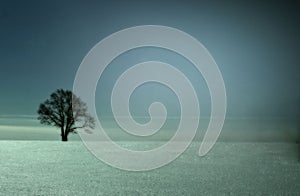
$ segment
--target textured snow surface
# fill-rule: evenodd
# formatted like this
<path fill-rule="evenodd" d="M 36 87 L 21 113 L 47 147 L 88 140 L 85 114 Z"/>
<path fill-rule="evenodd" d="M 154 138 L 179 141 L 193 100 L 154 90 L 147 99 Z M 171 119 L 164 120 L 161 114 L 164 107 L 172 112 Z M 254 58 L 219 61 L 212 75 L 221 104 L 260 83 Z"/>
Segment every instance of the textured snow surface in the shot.
<path fill-rule="evenodd" d="M 186 152 L 173 162 L 161 168 L 146 172 L 131 172 L 119 170 L 105 164 L 92 155 L 84 146 L 82 142 L 71 142 L 65 143 L 53 141 L 0 141 L 0 195 L 300 195 L 300 167 L 298 145 L 289 143 L 218 143 L 204 158 L 197 155 L 200 142 L 194 142 Z M 123 146 L 138 148 L 145 145 L 149 147 L 158 145 L 150 142 L 137 143 L 131 142 L 124 142 Z"/>

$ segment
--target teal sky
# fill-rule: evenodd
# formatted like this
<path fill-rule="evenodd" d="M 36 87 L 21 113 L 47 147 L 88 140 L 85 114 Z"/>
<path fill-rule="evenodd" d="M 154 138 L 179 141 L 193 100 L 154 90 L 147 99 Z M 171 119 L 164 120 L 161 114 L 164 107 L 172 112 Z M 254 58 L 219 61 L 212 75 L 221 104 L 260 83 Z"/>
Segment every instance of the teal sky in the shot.
<path fill-rule="evenodd" d="M 75 74 L 83 58 L 92 47 L 101 40 L 112 33 L 131 26 L 152 24 L 170 26 L 185 31 L 200 41 L 209 51 L 217 63 L 223 76 L 227 92 L 229 118 L 253 118 L 296 119 L 300 118 L 300 99 L 299 78 L 300 69 L 299 65 L 300 5 L 294 1 L 264 3 L 259 1 L 229 2 L 218 3 L 214 1 L 133 1 L 129 3 L 124 1 L 28 1 L 0 0 L 0 126 L 1 134 L 14 128 L 19 130 L 23 127 L 36 127 L 41 126 L 35 121 L 37 108 L 52 92 L 59 88 L 72 89 Z M 96 105 L 100 116 L 106 116 L 111 114 L 108 102 L 111 88 L 115 79 L 122 70 L 138 62 L 146 60 L 160 60 L 176 66 L 186 74 L 192 81 L 200 98 L 201 113 L 205 116 L 209 116 L 209 110 L 210 106 L 208 90 L 200 74 L 195 73 L 194 68 L 183 58 L 170 52 L 152 48 L 146 48 L 125 53 L 113 61 L 98 84 L 96 101 Z M 132 97 L 132 113 L 138 116 L 146 116 L 147 104 L 154 100 L 160 100 L 166 103 L 170 115 L 178 115 L 178 102 L 174 94 L 164 87 L 151 84 L 144 88 L 138 89 Z M 293 123 L 294 127 L 300 126 Z"/>

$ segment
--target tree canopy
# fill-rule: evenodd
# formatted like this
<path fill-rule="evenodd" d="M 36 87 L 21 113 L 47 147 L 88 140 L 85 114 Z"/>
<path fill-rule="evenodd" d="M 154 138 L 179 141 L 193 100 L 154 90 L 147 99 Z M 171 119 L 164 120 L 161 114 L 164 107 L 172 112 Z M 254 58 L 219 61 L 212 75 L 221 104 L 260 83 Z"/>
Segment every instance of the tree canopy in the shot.
<path fill-rule="evenodd" d="M 85 103 L 78 97 L 69 90 L 58 89 L 53 93 L 51 94 L 49 99 L 47 99 L 44 103 L 40 104 L 38 111 L 38 119 L 40 122 L 42 124 L 54 126 L 61 129 L 61 137 L 62 141 L 68 141 L 68 135 L 71 133 L 77 133 L 77 129 L 83 129 L 94 128 L 95 124 L 94 118 L 88 114 L 87 109 L 86 103 Z"/>

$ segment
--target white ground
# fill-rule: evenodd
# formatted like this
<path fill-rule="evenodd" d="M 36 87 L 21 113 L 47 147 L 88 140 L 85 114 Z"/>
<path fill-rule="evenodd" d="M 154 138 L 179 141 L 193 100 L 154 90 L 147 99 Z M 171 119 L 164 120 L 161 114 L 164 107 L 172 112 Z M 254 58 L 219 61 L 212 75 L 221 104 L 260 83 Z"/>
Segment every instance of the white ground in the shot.
<path fill-rule="evenodd" d="M 198 157 L 197 153 L 200 143 L 195 141 L 184 154 L 167 166 L 148 172 L 128 172 L 116 169 L 105 164 L 94 157 L 84 146 L 81 142 L 71 142 L 65 143 L 53 141 L 0 141 L 0 195 L 300 195 L 300 165 L 297 145 L 288 143 L 218 143 L 209 154 L 202 158 Z M 138 145 L 127 141 L 126 145 Z"/>

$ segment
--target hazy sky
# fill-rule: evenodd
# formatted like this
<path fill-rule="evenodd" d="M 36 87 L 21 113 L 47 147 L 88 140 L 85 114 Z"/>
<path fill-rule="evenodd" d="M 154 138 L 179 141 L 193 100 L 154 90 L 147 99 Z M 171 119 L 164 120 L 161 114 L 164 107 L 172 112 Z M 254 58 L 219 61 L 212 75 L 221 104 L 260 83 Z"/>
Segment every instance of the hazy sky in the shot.
<path fill-rule="evenodd" d="M 129 3 L 125 1 L 78 1 L 28 1 L 0 0 L 0 116 L 6 116 L 35 115 L 39 104 L 58 88 L 72 89 L 75 74 L 83 58 L 92 47 L 102 39 L 114 32 L 132 26 L 149 24 L 170 26 L 186 32 L 198 39 L 210 52 L 219 66 L 225 82 L 228 100 L 228 117 L 289 117 L 298 118 L 300 111 L 300 91 L 299 87 L 300 59 L 299 55 L 300 47 L 300 4 L 293 1 L 263 3 L 259 1 L 229 2 L 218 3 L 213 1 L 133 1 Z M 135 56 L 129 53 L 119 59 L 125 59 L 123 63 L 128 64 L 153 57 L 159 60 L 166 56 L 157 56 L 159 52 L 153 49 L 136 51 Z M 109 78 L 97 90 L 98 99 L 104 98 L 109 94 L 99 90 L 109 90 L 110 83 Z M 171 55 L 165 60 L 170 63 L 181 62 Z M 181 68 L 188 74 L 193 72 L 187 66 Z M 209 95 L 203 95 L 204 102 L 203 107 L 208 107 L 204 100 L 209 100 Z M 140 96 L 145 95 L 145 91 L 140 90 Z M 164 93 L 171 93 L 161 88 Z M 115 63 L 122 61 L 117 59 Z M 139 96 L 137 91 L 137 102 Z M 112 68 L 112 72 L 117 71 Z"/>

